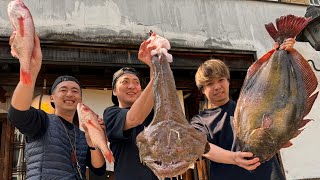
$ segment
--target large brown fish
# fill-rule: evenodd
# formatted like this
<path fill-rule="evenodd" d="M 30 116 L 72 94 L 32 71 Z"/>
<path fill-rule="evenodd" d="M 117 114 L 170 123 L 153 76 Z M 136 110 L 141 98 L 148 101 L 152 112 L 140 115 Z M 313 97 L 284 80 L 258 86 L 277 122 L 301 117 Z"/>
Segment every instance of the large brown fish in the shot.
<path fill-rule="evenodd" d="M 161 54 L 159 59 L 158 54 L 152 57 L 152 61 L 154 68 L 154 81 L 153 85 L 154 101 L 154 109 L 155 113 L 152 121 L 149 126 L 144 129 L 137 137 L 137 144 L 139 151 L 141 161 L 147 165 L 155 174 L 160 179 L 167 177 L 176 177 L 184 173 L 189 167 L 193 165 L 198 158 L 201 157 L 205 150 L 205 146 L 207 142 L 206 136 L 192 127 L 188 122 L 185 117 L 176 92 L 176 88 L 172 72 L 169 64 L 164 54 Z"/>
<path fill-rule="evenodd" d="M 78 103 L 77 106 L 77 111 L 80 122 L 81 123 L 85 124 L 91 140 L 94 147 L 100 149 L 106 160 L 108 160 L 110 163 L 114 161 L 114 158 L 112 153 L 108 146 L 108 141 L 105 130 L 102 128 L 98 121 L 99 120 L 98 115 L 93 112 L 89 107 L 82 103 Z"/>
<path fill-rule="evenodd" d="M 29 10 L 21 0 L 12 0 L 8 5 L 8 14 L 9 18 L 14 30 L 10 38 L 11 52 L 12 56 L 18 58 L 20 62 L 20 79 L 23 83 L 27 84 L 31 84 L 31 69 L 30 65 L 32 53 L 34 45 L 35 28 L 33 21 L 32 16 Z"/>
<path fill-rule="evenodd" d="M 276 152 L 282 148 L 292 145 L 290 140 L 300 134 L 302 130 L 299 130 L 311 120 L 302 119 L 309 113 L 318 94 L 315 90 L 318 84 L 317 79 L 314 73 L 306 60 L 294 48 L 290 53 L 284 50 L 272 50 L 257 61 L 249 68 L 243 85 L 241 91 L 236 108 L 234 122 L 237 136 L 243 151 L 253 152 L 255 156 L 259 157 L 261 162 L 267 161 L 274 156 Z M 277 30 L 272 23 L 266 24 L 266 29 L 274 40 L 280 44 L 287 38 L 294 38 L 308 23 L 311 19 L 290 15 L 280 17 L 276 21 Z"/>

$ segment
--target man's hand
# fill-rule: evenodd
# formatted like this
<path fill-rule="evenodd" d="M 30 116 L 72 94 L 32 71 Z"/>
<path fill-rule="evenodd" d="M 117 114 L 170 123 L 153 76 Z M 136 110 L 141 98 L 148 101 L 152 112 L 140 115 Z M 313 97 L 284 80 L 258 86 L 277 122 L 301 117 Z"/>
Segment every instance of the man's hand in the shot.
<path fill-rule="evenodd" d="M 138 55 L 138 59 L 145 63 L 146 64 L 150 67 L 152 67 L 152 63 L 151 61 L 152 57 L 151 55 L 151 51 L 157 48 L 155 45 L 151 45 L 151 40 L 149 39 L 145 41 L 143 41 L 143 42 L 140 46 Z"/>
<path fill-rule="evenodd" d="M 253 153 L 249 152 L 242 152 L 238 151 L 240 152 L 235 152 L 234 157 L 234 164 L 245 169 L 250 171 L 256 169 L 261 163 L 259 162 L 259 158 L 255 157 L 257 158 L 250 159 L 248 159 L 253 157 Z"/>
<path fill-rule="evenodd" d="M 279 43 L 275 42 L 274 47 L 272 48 L 276 49 L 280 48 L 278 49 L 283 50 L 290 52 L 293 50 L 293 47 L 296 42 L 296 40 L 292 38 L 290 38 L 286 39 L 279 47 Z"/>

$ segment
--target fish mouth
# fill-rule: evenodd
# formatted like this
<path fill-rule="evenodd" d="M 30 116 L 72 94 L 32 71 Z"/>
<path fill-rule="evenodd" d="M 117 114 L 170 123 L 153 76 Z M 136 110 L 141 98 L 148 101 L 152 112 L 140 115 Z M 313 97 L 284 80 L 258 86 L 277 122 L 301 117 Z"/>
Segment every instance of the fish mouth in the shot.
<path fill-rule="evenodd" d="M 176 177 L 184 173 L 193 163 L 192 163 L 185 161 L 167 162 L 160 161 L 158 160 L 154 160 L 156 161 L 152 161 L 146 162 L 146 165 L 155 171 L 155 174 L 159 177 Z"/>

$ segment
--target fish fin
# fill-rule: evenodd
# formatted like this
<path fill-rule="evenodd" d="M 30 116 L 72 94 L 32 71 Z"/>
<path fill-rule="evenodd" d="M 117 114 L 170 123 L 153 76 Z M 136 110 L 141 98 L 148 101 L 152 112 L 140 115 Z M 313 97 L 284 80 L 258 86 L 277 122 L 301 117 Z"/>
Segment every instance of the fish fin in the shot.
<path fill-rule="evenodd" d="M 271 50 L 264 55 L 258 60 L 253 64 L 250 67 L 247 72 L 247 74 L 248 78 L 252 76 L 259 70 L 263 63 L 264 63 L 269 60 L 272 55 L 275 51 L 275 49 L 273 49 Z"/>
<path fill-rule="evenodd" d="M 281 16 L 282 17 L 276 19 L 276 24 L 277 28 L 276 29 L 273 23 L 269 23 L 265 25 L 265 27 L 271 37 L 280 44 L 282 44 L 285 39 L 290 38 L 295 38 L 304 28 L 311 20 L 311 18 L 300 17 L 298 16 L 293 15 L 289 14 L 291 15 Z"/>
<path fill-rule="evenodd" d="M 306 90 L 306 96 L 308 97 L 306 101 L 306 104 L 304 112 L 304 116 L 305 116 L 309 113 L 316 98 L 317 98 L 318 92 L 314 93 L 315 92 L 318 85 L 318 81 L 317 78 L 308 62 L 299 52 L 294 49 L 293 48 L 291 52 L 290 50 L 290 55 L 291 55 L 294 61 L 298 67 L 301 71 L 302 75 Z"/>
<path fill-rule="evenodd" d="M 293 145 L 290 141 L 286 142 L 282 147 L 283 148 L 287 148 Z"/>
<path fill-rule="evenodd" d="M 270 117 L 270 116 L 263 115 L 263 118 L 261 127 L 264 128 L 270 128 L 273 123 L 273 121 Z"/>
<path fill-rule="evenodd" d="M 14 48 L 11 48 L 11 55 L 16 58 L 19 59 L 19 57 Z"/>
<path fill-rule="evenodd" d="M 300 136 L 300 133 L 305 129 L 299 129 L 301 130 L 297 130 L 293 136 L 292 139 L 298 136 L 299 134 Z"/>
<path fill-rule="evenodd" d="M 265 24 L 265 27 L 271 37 L 276 41 L 278 32 L 273 23 L 267 23 L 269 24 Z"/>
<path fill-rule="evenodd" d="M 12 44 L 14 44 L 14 40 L 17 32 L 15 31 L 13 31 L 11 35 L 9 40 L 9 44 L 11 47 L 11 55 L 16 58 L 19 59 L 19 57 L 15 50 L 15 46 Z"/>
<path fill-rule="evenodd" d="M 316 93 L 312 95 L 312 96 L 307 99 L 307 102 L 304 113 L 304 117 L 309 113 L 313 105 L 315 100 L 316 100 L 317 97 L 319 92 Z"/>
<path fill-rule="evenodd" d="M 308 123 L 313 120 L 311 119 L 302 119 L 304 120 L 300 120 L 298 125 L 298 129 L 302 128 L 303 127 Z"/>
<path fill-rule="evenodd" d="M 10 34 L 9 45 L 11 46 L 14 40 L 16 35 L 16 31 L 13 31 L 11 35 Z"/>

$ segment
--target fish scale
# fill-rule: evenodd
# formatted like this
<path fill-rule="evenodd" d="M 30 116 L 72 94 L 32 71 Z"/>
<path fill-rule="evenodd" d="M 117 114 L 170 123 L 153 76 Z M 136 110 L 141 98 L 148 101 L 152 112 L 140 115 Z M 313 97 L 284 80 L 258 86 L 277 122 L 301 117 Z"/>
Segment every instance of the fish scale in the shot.
<path fill-rule="evenodd" d="M 99 149 L 102 153 L 106 160 L 110 161 L 108 162 L 110 163 L 114 161 L 114 158 L 112 153 L 108 146 L 108 138 L 107 138 L 105 130 L 103 129 L 102 128 L 98 121 L 99 118 L 97 114 L 92 111 L 89 107 L 82 103 L 78 103 L 77 106 L 77 111 L 79 119 L 81 124 L 85 124 L 86 127 L 90 138 L 94 147 Z"/>
<path fill-rule="evenodd" d="M 304 118 L 310 111 L 318 94 L 316 91 L 318 84 L 317 78 L 308 63 L 299 52 L 293 49 L 288 52 L 284 50 L 271 50 L 254 63 L 249 69 L 240 93 L 235 113 L 234 122 L 237 138 L 243 151 L 247 151 L 251 152 L 263 162 L 270 159 L 283 147 L 288 147 L 292 145 L 290 139 L 294 138 L 302 132 L 301 128 L 307 124 L 310 120 Z M 311 18 L 298 17 L 293 15 L 281 16 L 276 21 L 277 30 L 272 23 L 267 24 L 266 28 L 272 38 L 280 44 L 286 39 L 295 37 L 309 22 Z"/>

